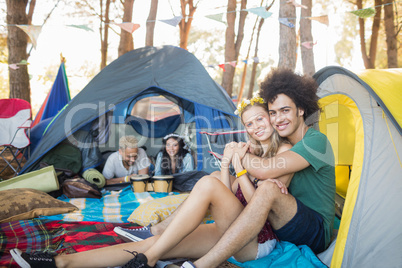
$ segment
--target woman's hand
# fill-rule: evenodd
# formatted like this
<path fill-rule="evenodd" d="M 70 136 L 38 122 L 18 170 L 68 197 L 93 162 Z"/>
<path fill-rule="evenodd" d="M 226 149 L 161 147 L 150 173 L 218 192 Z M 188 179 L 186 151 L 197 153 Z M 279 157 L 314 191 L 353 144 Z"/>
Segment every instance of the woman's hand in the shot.
<path fill-rule="evenodd" d="M 231 163 L 234 151 L 233 150 L 237 145 L 237 143 L 235 142 L 231 142 L 227 144 L 226 143 L 223 155 L 221 162 L 222 167 L 229 167 L 230 162 Z"/>
<path fill-rule="evenodd" d="M 234 156 L 240 160 L 242 160 L 245 155 L 249 150 L 251 142 L 249 140 L 247 143 L 241 142 L 237 143 L 237 147 L 236 145 L 233 149 L 233 156 Z"/>

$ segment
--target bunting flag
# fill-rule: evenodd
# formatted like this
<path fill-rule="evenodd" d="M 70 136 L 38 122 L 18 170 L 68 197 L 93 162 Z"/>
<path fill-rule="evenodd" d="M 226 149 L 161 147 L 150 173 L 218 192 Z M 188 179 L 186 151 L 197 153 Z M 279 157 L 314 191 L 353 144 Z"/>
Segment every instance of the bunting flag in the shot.
<path fill-rule="evenodd" d="M 257 57 L 253 57 L 253 61 L 256 63 L 259 63 L 259 58 Z"/>
<path fill-rule="evenodd" d="M 220 64 L 218 65 L 222 70 L 223 68 L 223 72 L 225 72 L 225 64 Z"/>
<path fill-rule="evenodd" d="M 354 11 L 351 11 L 349 12 L 361 18 L 367 18 L 372 17 L 376 14 L 376 10 L 375 9 L 370 7 L 371 8 L 362 9 Z"/>
<path fill-rule="evenodd" d="M 85 30 L 88 31 L 92 31 L 93 33 L 93 29 L 90 28 L 86 25 L 67 25 L 68 27 L 72 27 Z"/>
<path fill-rule="evenodd" d="M 289 21 L 288 18 L 280 18 L 278 19 L 280 23 L 285 25 L 291 28 L 294 28 L 295 27 L 294 24 Z"/>
<path fill-rule="evenodd" d="M 308 19 L 317 21 L 321 23 L 327 25 L 325 26 L 329 26 L 329 22 L 328 15 L 321 15 L 323 16 L 312 17 L 308 17 Z"/>
<path fill-rule="evenodd" d="M 37 40 L 41 31 L 42 27 L 43 26 L 27 25 L 15 25 L 19 28 L 25 32 L 29 37 L 31 41 L 34 48 L 36 49 L 37 44 Z"/>
<path fill-rule="evenodd" d="M 224 14 L 222 13 L 218 13 L 220 14 L 214 14 L 205 16 L 208 18 L 222 23 L 226 25 L 227 25 L 226 21 L 223 20 L 223 16 Z"/>
<path fill-rule="evenodd" d="M 170 25 L 174 27 L 176 27 L 183 18 L 180 14 L 179 16 L 175 16 L 174 18 L 166 20 L 158 20 L 160 21 Z"/>
<path fill-rule="evenodd" d="M 232 61 L 228 63 L 235 68 L 237 64 L 237 62 L 236 61 Z"/>
<path fill-rule="evenodd" d="M 19 66 L 17 65 L 26 65 L 30 64 L 25 60 L 22 60 L 18 63 L 15 63 L 9 64 L 9 68 L 15 70 L 19 69 Z"/>
<path fill-rule="evenodd" d="M 307 6 L 300 4 L 296 3 L 296 1 L 294 0 L 288 0 L 287 3 L 291 3 L 292 4 L 296 7 L 300 7 L 305 9 L 309 8 Z"/>
<path fill-rule="evenodd" d="M 130 22 L 125 22 L 121 23 L 113 23 L 118 26 L 122 29 L 132 34 L 133 32 L 139 28 L 140 28 L 140 25 L 139 24 L 135 24 Z"/>
<path fill-rule="evenodd" d="M 246 59 L 247 60 L 242 60 L 242 62 L 245 62 L 243 63 L 248 64 L 248 60 Z"/>
<path fill-rule="evenodd" d="M 316 46 L 317 42 L 316 40 L 316 42 L 310 41 L 305 41 L 307 42 L 302 42 L 301 45 L 302 45 L 306 48 L 308 49 L 312 49 L 315 44 Z"/>
<path fill-rule="evenodd" d="M 247 11 L 249 12 L 257 15 L 265 19 L 269 18 L 273 13 L 267 11 L 265 7 L 255 7 L 257 8 L 252 8 L 246 9 L 243 11 Z"/>
<path fill-rule="evenodd" d="M 13 63 L 14 64 L 9 64 L 9 68 L 15 70 L 19 69 L 19 65 L 18 67 L 17 64 Z"/>

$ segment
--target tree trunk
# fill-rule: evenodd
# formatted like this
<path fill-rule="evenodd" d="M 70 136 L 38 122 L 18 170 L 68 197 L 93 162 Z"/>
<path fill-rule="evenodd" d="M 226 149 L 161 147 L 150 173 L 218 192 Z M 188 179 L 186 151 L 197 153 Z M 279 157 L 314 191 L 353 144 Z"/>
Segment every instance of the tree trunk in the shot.
<path fill-rule="evenodd" d="M 155 24 L 157 12 L 158 2 L 158 0 L 151 0 L 151 4 L 149 14 L 146 25 L 146 40 L 145 45 L 148 46 L 153 46 L 154 34 Z"/>
<path fill-rule="evenodd" d="M 246 60 L 243 67 L 243 71 L 241 83 L 239 92 L 238 97 L 238 99 L 240 102 L 243 97 L 244 87 L 247 73 L 248 59 L 250 54 L 251 48 L 253 42 L 254 34 L 258 22 L 258 18 L 259 18 L 257 15 L 252 31 L 248 49 L 247 51 Z M 259 4 L 262 5 L 262 4 L 263 3 Z M 261 19 L 263 19 L 262 17 Z"/>
<path fill-rule="evenodd" d="M 384 0 L 384 20 L 386 37 L 387 49 L 388 68 L 398 68 L 398 63 L 397 42 L 397 37 L 395 29 L 394 18 L 393 4 L 393 0 Z"/>
<path fill-rule="evenodd" d="M 359 18 L 359 31 L 361 47 L 362 56 L 364 64 L 366 69 L 371 69 L 375 68 L 375 63 L 377 46 L 379 29 L 381 17 L 382 1 L 380 0 L 375 0 L 376 13 L 373 19 L 371 38 L 369 52 L 367 55 L 367 51 L 365 37 L 365 22 L 363 18 Z M 363 7 L 362 0 L 357 0 L 356 4 L 358 9 L 362 9 Z"/>
<path fill-rule="evenodd" d="M 283 68 L 287 68 L 295 71 L 296 63 L 296 32 L 295 27 L 291 28 L 281 23 L 280 24 L 280 30 L 279 53 L 279 60 L 278 67 Z M 296 12 L 295 11 L 295 6 L 291 4 L 287 3 L 287 1 L 282 0 L 281 2 L 280 0 L 279 18 L 288 18 L 288 21 L 295 25 Z"/>
<path fill-rule="evenodd" d="M 28 25 L 31 25 L 32 24 L 32 20 L 35 6 L 36 4 L 36 0 L 31 0 L 29 6 L 28 15 L 27 13 L 28 21 Z"/>
<path fill-rule="evenodd" d="M 255 79 L 257 71 L 257 66 L 258 64 L 259 63 L 254 61 L 253 63 L 251 76 L 249 85 L 248 98 L 249 99 L 251 99 L 253 95 L 254 89 Z M 256 45 L 255 44 L 254 58 L 258 57 L 258 50 L 259 40 L 261 29 L 265 20 L 266 19 L 261 18 L 261 20 L 260 20 L 257 32 Z"/>
<path fill-rule="evenodd" d="M 102 38 L 102 32 L 101 34 L 101 71 L 107 65 L 107 61 L 108 41 L 108 33 L 110 21 L 109 15 L 110 5 L 111 0 L 106 0 L 106 4 L 105 8 L 104 19 L 103 40 Z M 103 1 L 100 1 L 101 9 L 102 10 Z M 102 24 L 102 18 L 101 20 L 101 26 Z M 102 31 L 102 25 L 100 29 Z M 102 13 L 101 11 L 101 15 L 102 17 Z"/>
<path fill-rule="evenodd" d="M 237 36 L 235 39 L 235 32 L 236 10 L 236 0 L 228 0 L 227 17 L 227 23 L 228 25 L 226 31 L 225 57 L 225 63 L 232 62 L 237 62 L 238 57 L 242 41 L 244 37 L 244 26 L 247 13 L 246 11 L 240 11 L 240 15 Z M 235 71 L 235 67 L 229 64 L 225 64 L 225 71 L 222 78 L 222 86 L 227 92 L 229 96 L 232 96 L 233 86 L 233 80 Z M 241 0 L 241 10 L 246 9 L 247 4 L 247 0 Z"/>
<path fill-rule="evenodd" d="M 19 63 L 23 60 L 27 60 L 27 47 L 28 37 L 24 31 L 15 26 L 16 25 L 28 24 L 28 18 L 25 12 L 28 0 L 6 0 L 7 8 L 7 16 L 6 16 L 8 27 L 7 25 L 8 34 L 7 38 L 8 56 L 8 63 L 11 64 Z M 9 98 L 19 98 L 31 102 L 30 93 L 30 85 L 27 65 L 19 65 L 19 68 L 15 70 L 9 68 L 9 85 L 10 91 Z M 33 7 L 32 9 L 32 15 L 33 13 Z"/>
<path fill-rule="evenodd" d="M 312 0 L 302 0 L 301 4 L 307 6 L 307 9 L 302 8 L 301 10 L 300 29 L 300 43 L 313 41 L 313 38 L 311 30 L 311 19 L 302 19 L 304 18 L 311 17 Z M 301 52 L 301 56 L 303 68 L 303 73 L 311 76 L 315 73 L 315 69 L 314 56 L 313 49 L 309 49 L 300 44 Z"/>
<path fill-rule="evenodd" d="M 132 34 L 122 29 L 121 28 L 120 44 L 119 42 L 118 55 L 119 57 L 124 54 L 134 49 L 134 44 Z M 124 3 L 124 7 L 123 22 L 132 22 L 133 7 L 134 1 L 135 0 L 125 0 Z"/>
<path fill-rule="evenodd" d="M 196 6 L 193 5 L 193 0 L 180 0 L 181 4 L 181 10 L 183 18 L 180 22 L 179 24 L 180 32 L 180 47 L 187 50 L 188 40 L 189 35 L 193 18 L 194 14 L 196 10 Z M 187 15 L 187 11 L 188 9 L 188 13 Z"/>

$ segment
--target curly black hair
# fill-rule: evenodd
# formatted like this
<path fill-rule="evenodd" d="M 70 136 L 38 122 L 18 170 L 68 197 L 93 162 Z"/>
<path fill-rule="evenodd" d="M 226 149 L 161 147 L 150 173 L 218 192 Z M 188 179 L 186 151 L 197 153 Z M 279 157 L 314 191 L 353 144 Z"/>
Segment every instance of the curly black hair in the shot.
<path fill-rule="evenodd" d="M 293 72 L 292 70 L 284 68 L 275 68 L 270 72 L 260 86 L 261 89 L 259 95 L 268 103 L 273 103 L 279 94 L 284 94 L 293 100 L 297 108 L 301 108 L 305 111 L 303 116 L 304 120 L 309 116 L 320 110 L 318 103 L 319 98 L 317 94 L 318 85 L 314 79 L 310 76 L 304 75 L 299 75 Z"/>

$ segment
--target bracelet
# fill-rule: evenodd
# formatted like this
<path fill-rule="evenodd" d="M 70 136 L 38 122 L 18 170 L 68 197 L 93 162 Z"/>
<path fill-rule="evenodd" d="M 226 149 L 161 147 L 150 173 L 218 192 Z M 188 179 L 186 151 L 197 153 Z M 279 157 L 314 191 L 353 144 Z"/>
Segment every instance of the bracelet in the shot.
<path fill-rule="evenodd" d="M 258 183 L 260 180 L 256 178 L 254 178 L 253 183 L 256 189 L 258 187 Z"/>
<path fill-rule="evenodd" d="M 237 179 L 238 178 L 243 175 L 247 173 L 247 170 L 245 169 L 236 174 Z"/>
<path fill-rule="evenodd" d="M 129 176 L 125 176 L 124 181 L 125 182 L 129 182 L 130 181 Z"/>

